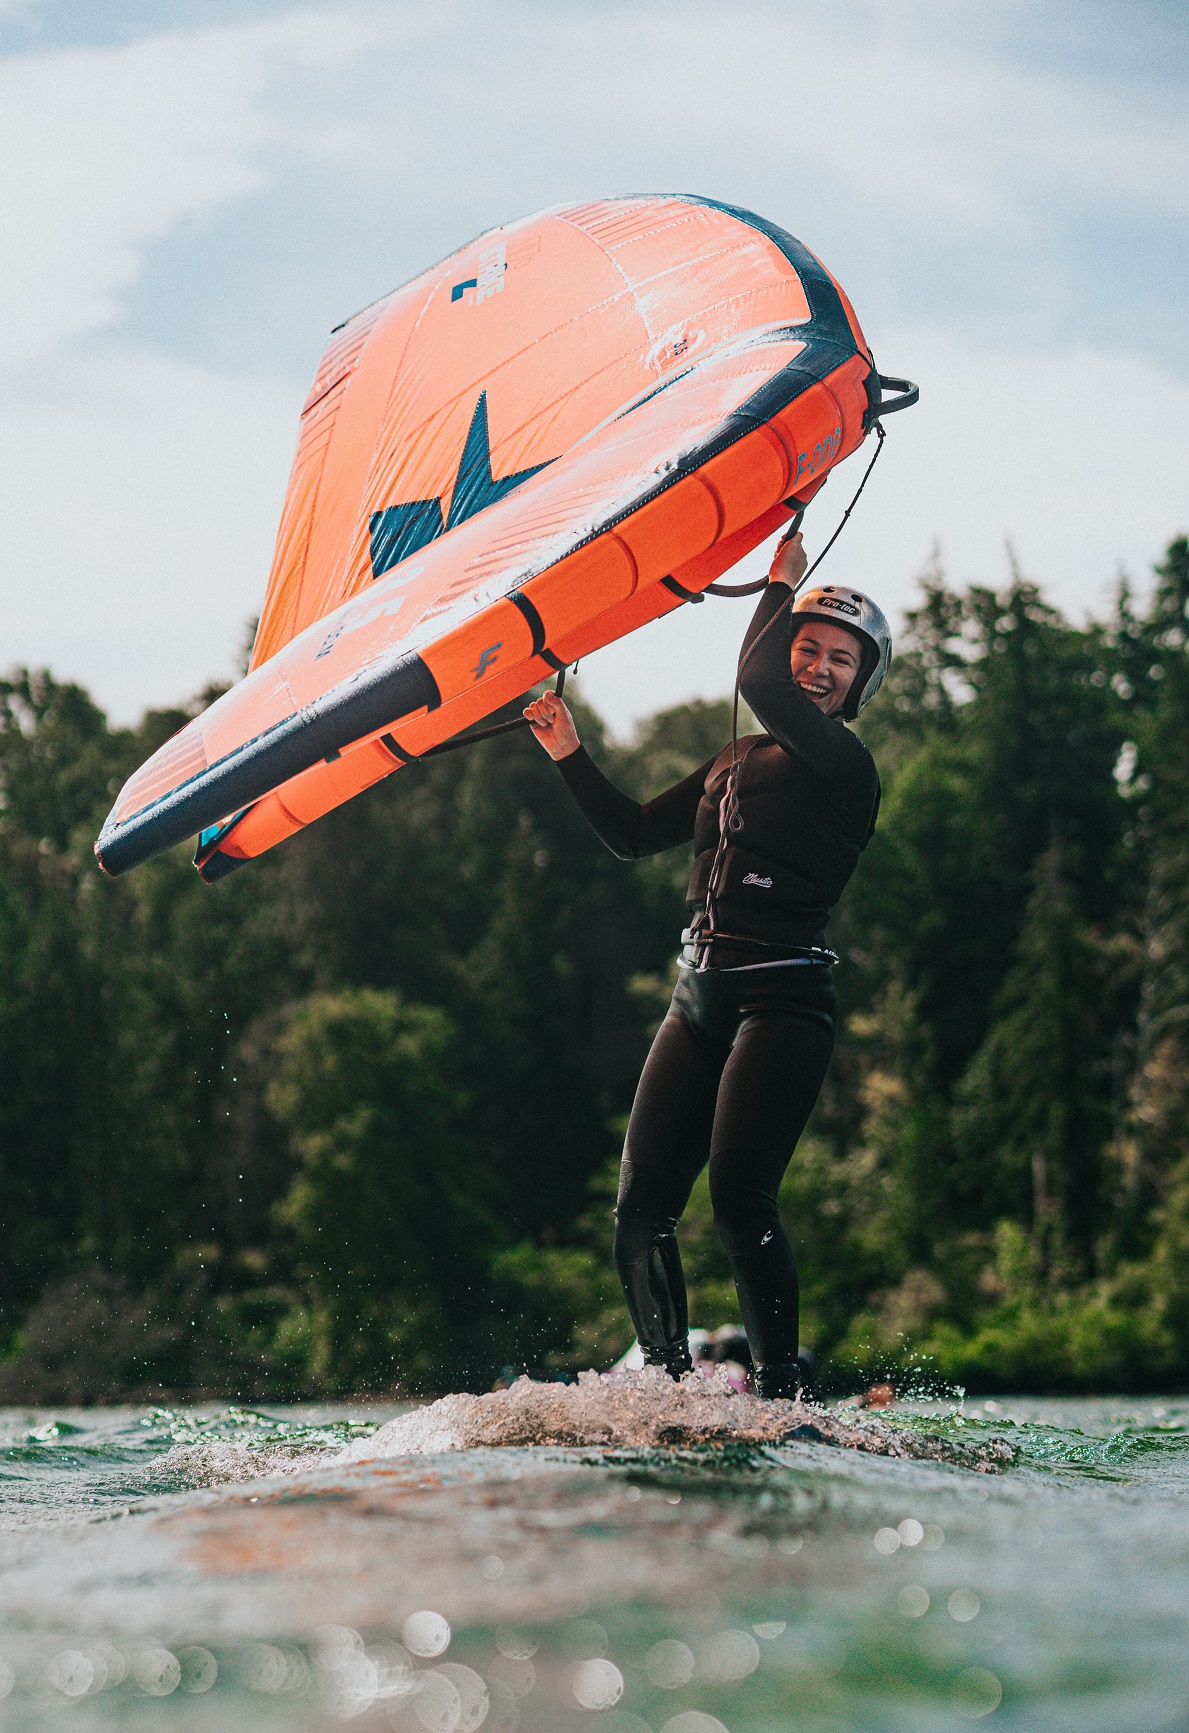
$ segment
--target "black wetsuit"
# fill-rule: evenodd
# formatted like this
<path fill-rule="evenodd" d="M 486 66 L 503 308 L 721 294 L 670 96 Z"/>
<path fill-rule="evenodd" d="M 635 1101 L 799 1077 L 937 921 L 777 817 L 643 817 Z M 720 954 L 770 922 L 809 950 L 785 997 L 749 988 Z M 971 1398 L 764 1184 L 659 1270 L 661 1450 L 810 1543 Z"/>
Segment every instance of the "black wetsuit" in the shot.
<path fill-rule="evenodd" d="M 708 1161 L 715 1220 L 730 1261 L 760 1389 L 764 1394 L 792 1394 L 799 1383 L 797 1269 L 776 1208 L 781 1179 L 820 1091 L 834 1041 L 834 996 L 830 966 L 800 954 L 824 945 L 824 925 L 874 829 L 880 791 L 875 765 L 863 744 L 841 723 L 822 714 L 793 681 L 790 668 L 792 621 L 786 586 L 772 583 L 762 597 L 744 641 L 742 694 L 767 732 L 740 740 L 733 824 L 722 839 L 732 754 L 730 746 L 677 785 L 643 806 L 613 787 L 581 747 L 558 766 L 598 836 L 621 858 L 639 858 L 694 840 L 695 858 L 687 897 L 695 930 L 722 935 L 709 946 L 687 947 L 669 1012 L 656 1037 L 637 1088 L 624 1151 L 616 1215 L 615 1260 L 645 1358 L 677 1372 L 689 1367 L 685 1289 L 675 1231 L 698 1174 Z"/>

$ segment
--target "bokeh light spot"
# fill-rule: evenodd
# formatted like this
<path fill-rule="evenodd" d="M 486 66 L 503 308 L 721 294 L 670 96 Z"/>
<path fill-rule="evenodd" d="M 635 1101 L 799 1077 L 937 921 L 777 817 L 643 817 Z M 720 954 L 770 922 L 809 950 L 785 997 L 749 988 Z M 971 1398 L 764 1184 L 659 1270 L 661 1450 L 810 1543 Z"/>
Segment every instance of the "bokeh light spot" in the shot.
<path fill-rule="evenodd" d="M 482 1677 L 472 1669 L 464 1665 L 452 1662 L 443 1664 L 435 1671 L 447 1679 L 457 1693 L 459 1701 L 459 1716 L 456 1726 L 456 1733 L 475 1733 L 487 1718 L 490 1698 L 487 1685 Z"/>
<path fill-rule="evenodd" d="M 960 1623 L 970 1622 L 977 1616 L 981 1608 L 981 1601 L 975 1593 L 968 1589 L 957 1589 L 951 1593 L 948 1602 L 948 1609 L 951 1618 Z"/>
<path fill-rule="evenodd" d="M 573 1696 L 581 1707 L 594 1711 L 610 1709 L 623 1696 L 624 1682 L 622 1672 L 610 1661 L 601 1657 L 583 1661 L 576 1670 L 572 1684 Z"/>
<path fill-rule="evenodd" d="M 536 1680 L 536 1672 L 531 1659 L 502 1657 L 489 1668 L 491 1680 L 504 1686 L 517 1698 L 527 1697 L 533 1690 Z"/>
<path fill-rule="evenodd" d="M 136 1684 L 146 1695 L 163 1697 L 172 1693 L 180 1683 L 181 1669 L 177 1658 L 169 1651 L 160 1647 L 150 1647 L 135 1654 L 131 1659 L 130 1671 Z"/>
<path fill-rule="evenodd" d="M 94 1667 L 88 1656 L 82 1650 L 68 1649 L 54 1655 L 48 1666 L 46 1675 L 52 1687 L 66 1697 L 77 1698 L 86 1695 L 91 1689 L 94 1679 Z"/>
<path fill-rule="evenodd" d="M 1002 1687 L 998 1678 L 989 1670 L 981 1668 L 970 1668 L 960 1673 L 954 1683 L 953 1705 L 957 1712 L 970 1719 L 980 1719 L 998 1708 L 1002 1700 Z"/>
<path fill-rule="evenodd" d="M 696 1664 L 694 1654 L 686 1644 L 675 1639 L 665 1639 L 653 1646 L 645 1657 L 644 1669 L 653 1684 L 662 1689 L 672 1689 L 688 1683 L 693 1676 Z"/>
<path fill-rule="evenodd" d="M 177 1651 L 180 1670 L 179 1686 L 182 1691 L 192 1694 L 201 1694 L 213 1687 L 218 1675 L 218 1667 L 215 1656 L 207 1648 L 197 1645 L 192 1645 Z"/>
<path fill-rule="evenodd" d="M 402 1630 L 402 1637 L 405 1647 L 414 1655 L 425 1658 L 435 1657 L 445 1652 L 451 1640 L 451 1629 L 446 1619 L 438 1613 L 426 1609 L 412 1614 L 405 1620 Z"/>
<path fill-rule="evenodd" d="M 745 1631 L 732 1629 L 718 1633 L 701 1646 L 698 1659 L 699 1674 L 709 1680 L 727 1682 L 745 1678 L 755 1671 L 759 1663 L 760 1653 L 755 1637 Z"/>
<path fill-rule="evenodd" d="M 521 1630 L 510 1627 L 500 1627 L 495 1634 L 495 1644 L 501 1655 L 514 1660 L 527 1660 L 537 1653 L 539 1644 L 529 1635 Z"/>
<path fill-rule="evenodd" d="M 462 1711 L 460 1695 L 454 1683 L 442 1670 L 433 1670 L 420 1676 L 419 1688 L 414 1699 L 416 1719 L 426 1733 L 456 1733 L 460 1726 Z"/>
<path fill-rule="evenodd" d="M 673 1718 L 664 1724 L 659 1733 L 728 1733 L 721 1722 L 711 1715 L 696 1711 L 687 1711 Z"/>

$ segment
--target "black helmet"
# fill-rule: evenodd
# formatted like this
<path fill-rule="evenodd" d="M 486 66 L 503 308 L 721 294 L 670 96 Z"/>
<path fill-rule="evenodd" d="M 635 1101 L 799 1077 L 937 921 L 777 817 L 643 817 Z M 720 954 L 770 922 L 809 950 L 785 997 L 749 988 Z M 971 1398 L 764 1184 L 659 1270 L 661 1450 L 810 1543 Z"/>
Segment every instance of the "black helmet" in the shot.
<path fill-rule="evenodd" d="M 892 641 L 889 625 L 881 609 L 864 593 L 842 586 L 826 585 L 798 594 L 792 604 L 794 636 L 799 626 L 811 620 L 843 627 L 858 639 L 863 652 L 856 677 L 838 714 L 845 720 L 853 720 L 876 693 L 884 680 L 892 656 Z"/>

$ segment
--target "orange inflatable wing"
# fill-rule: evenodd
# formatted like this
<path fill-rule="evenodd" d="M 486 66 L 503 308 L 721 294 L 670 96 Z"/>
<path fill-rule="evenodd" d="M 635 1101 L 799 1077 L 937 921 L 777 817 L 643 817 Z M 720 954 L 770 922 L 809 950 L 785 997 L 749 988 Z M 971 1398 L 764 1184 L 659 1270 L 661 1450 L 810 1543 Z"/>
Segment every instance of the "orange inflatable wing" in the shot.
<path fill-rule="evenodd" d="M 214 879 L 487 714 L 561 667 L 697 594 L 817 489 L 830 468 L 859 445 L 879 408 L 879 381 L 848 302 L 821 265 L 790 236 L 747 213 L 693 198 L 636 198 L 556 211 L 489 234 L 347 323 L 329 345 L 308 399 L 251 668 L 247 677 L 158 751 L 125 785 L 95 847 L 102 867 L 116 874 L 201 831 L 199 869 Z"/>

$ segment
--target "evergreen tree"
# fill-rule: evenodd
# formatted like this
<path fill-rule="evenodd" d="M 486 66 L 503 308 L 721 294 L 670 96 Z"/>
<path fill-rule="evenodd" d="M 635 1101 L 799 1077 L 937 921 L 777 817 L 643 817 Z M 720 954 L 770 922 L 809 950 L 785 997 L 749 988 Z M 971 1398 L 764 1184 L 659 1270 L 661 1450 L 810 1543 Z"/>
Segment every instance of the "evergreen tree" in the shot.
<path fill-rule="evenodd" d="M 1104 957 L 1080 914 L 1056 843 L 1038 861 L 1014 964 L 999 993 L 993 1026 L 954 1094 L 955 1185 L 987 1220 L 1007 1216 L 1030 1230 L 1040 1263 L 1068 1280 L 1093 1271 L 1096 1235 L 1102 1218 L 1103 1151 L 1109 1132 L 1109 1029 L 1104 1001 Z"/>

